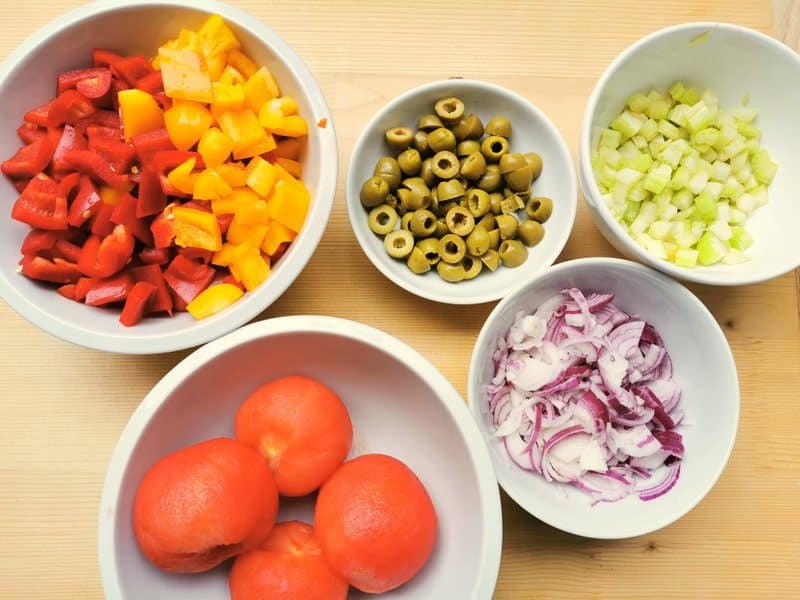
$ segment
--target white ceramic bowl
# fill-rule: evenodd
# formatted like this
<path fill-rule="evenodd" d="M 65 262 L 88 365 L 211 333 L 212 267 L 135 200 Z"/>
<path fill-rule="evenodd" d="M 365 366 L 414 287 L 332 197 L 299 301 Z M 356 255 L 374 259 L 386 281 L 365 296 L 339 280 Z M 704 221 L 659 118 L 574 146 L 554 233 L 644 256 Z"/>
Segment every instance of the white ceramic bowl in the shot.
<path fill-rule="evenodd" d="M 16 272 L 22 240 L 30 228 L 10 219 L 10 207 L 18 195 L 6 177 L 0 178 L 0 195 L 6 208 L 0 220 L 0 297 L 36 326 L 67 341 L 106 351 L 140 354 L 165 352 L 195 346 L 224 334 L 254 318 L 275 301 L 301 273 L 317 246 L 328 221 L 337 182 L 337 143 L 331 115 L 322 93 L 307 67 L 289 46 L 261 22 L 239 10 L 212 0 L 195 0 L 190 3 L 173 0 L 146 0 L 135 3 L 106 0 L 87 4 L 57 19 L 27 39 L 0 67 L 0 158 L 13 156 L 20 144 L 15 132 L 25 111 L 53 97 L 57 73 L 89 64 L 93 47 L 105 47 L 124 53 L 152 55 L 161 43 L 176 36 L 181 27 L 196 28 L 210 14 L 219 13 L 233 29 L 245 50 L 259 63 L 269 65 L 285 92 L 297 98 L 301 113 L 314 125 L 324 117 L 329 124 L 323 129 L 312 126 L 305 153 L 303 180 L 312 193 L 312 203 L 303 230 L 282 259 L 275 266 L 268 281 L 228 309 L 198 322 L 185 312 L 172 318 L 147 319 L 132 329 L 118 323 L 119 311 L 88 307 L 62 298 L 51 288 L 32 281 Z"/>
<path fill-rule="evenodd" d="M 739 416 L 739 389 L 735 363 L 724 335 L 712 315 L 694 295 L 677 282 L 649 268 L 626 260 L 605 258 L 588 258 L 560 263 L 518 289 L 499 303 L 487 319 L 479 335 L 471 359 L 468 390 L 470 408 L 489 447 L 498 480 L 506 492 L 527 512 L 552 526 L 571 533 L 592 538 L 625 538 L 646 534 L 668 525 L 688 512 L 707 494 L 722 473 L 734 444 Z M 619 502 L 591 505 L 590 496 L 571 486 L 546 482 L 543 477 L 523 470 L 511 461 L 499 439 L 494 436 L 488 414 L 486 387 L 493 375 L 492 355 L 498 336 L 506 334 L 518 311 L 533 312 L 542 301 L 570 286 L 586 292 L 614 292 L 616 306 L 651 322 L 663 338 L 674 365 L 674 378 L 683 390 L 682 405 L 687 418 L 677 429 L 684 437 L 685 454 L 679 479 L 674 488 L 658 499 L 643 502 L 634 494 Z"/>
<path fill-rule="evenodd" d="M 352 228 L 362 248 L 375 267 L 396 284 L 408 291 L 424 298 L 450 304 L 472 304 L 497 300 L 514 287 L 536 275 L 554 262 L 564 247 L 572 229 L 577 206 L 577 187 L 574 168 L 568 148 L 557 129 L 541 110 L 519 95 L 496 85 L 474 80 L 453 79 L 429 83 L 407 91 L 384 106 L 366 125 L 351 154 L 346 183 L 346 202 Z M 555 206 L 552 217 L 544 225 L 546 233 L 542 242 L 529 250 L 529 258 L 522 266 L 512 269 L 500 268 L 492 274 L 486 269 L 473 280 L 450 284 L 441 279 L 434 270 L 420 276 L 409 270 L 404 261 L 395 260 L 386 253 L 382 239 L 368 228 L 367 212 L 360 203 L 359 194 L 363 182 L 372 175 L 378 158 L 391 154 L 384 140 L 385 129 L 402 125 L 416 129 L 418 117 L 432 112 L 435 101 L 448 96 L 457 96 L 465 103 L 465 113 L 476 113 L 485 124 L 491 116 L 502 115 L 511 119 L 513 129 L 510 141 L 512 152 L 537 152 L 542 156 L 544 168 L 540 177 L 532 186 L 534 195 L 552 197 Z"/>
<path fill-rule="evenodd" d="M 643 38 L 628 48 L 613 61 L 596 84 L 586 108 L 581 132 L 579 170 L 584 198 L 596 224 L 608 241 L 627 257 L 639 260 L 675 277 L 711 285 L 743 285 L 773 278 L 800 266 L 800 244 L 796 243 L 796 224 L 800 219 L 800 205 L 796 198 L 796 190 L 800 188 L 800 170 L 794 167 L 800 148 L 800 119 L 796 118 L 800 99 L 800 56 L 781 43 L 763 34 L 737 25 L 710 22 L 684 24 L 660 30 Z M 615 219 L 603 201 L 591 165 L 591 150 L 596 130 L 607 126 L 621 111 L 627 98 L 635 92 L 656 89 L 664 90 L 678 80 L 701 89 L 710 89 L 719 97 L 721 108 L 735 108 L 749 95 L 749 105 L 758 110 L 757 124 L 762 130 L 762 144 L 781 167 L 769 189 L 769 203 L 755 212 L 746 224 L 756 243 L 747 251 L 753 259 L 743 264 L 685 268 L 652 256 L 636 243 Z M 703 42 L 692 45 L 692 40 L 705 33 L 710 34 Z"/>
<path fill-rule="evenodd" d="M 195 351 L 167 374 L 144 399 L 123 431 L 108 468 L 99 517 L 99 558 L 106 597 L 118 600 L 139 600 L 145 598 L 227 600 L 227 567 L 223 566 L 205 574 L 184 576 L 161 572 L 140 554 L 132 532 L 132 503 L 140 478 L 155 461 L 174 450 L 212 437 L 233 435 L 234 416 L 239 406 L 252 391 L 269 380 L 291 374 L 309 375 L 329 385 L 346 403 L 354 425 L 354 442 L 351 456 L 374 452 L 390 454 L 405 462 L 417 473 L 433 500 L 439 520 L 438 540 L 431 560 L 411 582 L 381 597 L 399 600 L 449 598 L 464 600 L 490 600 L 499 570 L 502 530 L 499 495 L 487 450 L 462 398 L 448 381 L 421 355 L 392 336 L 359 323 L 326 317 L 297 316 L 271 319 L 246 326 Z M 281 502 L 279 520 L 298 519 L 313 522 L 313 498 Z M 368 597 L 353 593 L 352 598 Z"/>

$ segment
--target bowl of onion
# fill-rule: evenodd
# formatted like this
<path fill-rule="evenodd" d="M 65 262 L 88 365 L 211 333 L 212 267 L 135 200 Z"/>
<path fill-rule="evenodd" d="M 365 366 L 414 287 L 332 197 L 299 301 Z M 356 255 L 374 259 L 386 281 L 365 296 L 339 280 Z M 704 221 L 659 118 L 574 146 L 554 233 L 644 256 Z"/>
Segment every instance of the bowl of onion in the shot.
<path fill-rule="evenodd" d="M 629 538 L 658 530 L 683 516 L 702 500 L 721 475 L 735 442 L 740 402 L 736 365 L 724 335 L 711 313 L 691 292 L 675 281 L 647 267 L 622 259 L 588 258 L 561 263 L 534 278 L 498 304 L 487 319 L 479 335 L 471 359 L 468 389 L 469 406 L 489 447 L 499 483 L 512 499 L 537 519 L 569 533 L 599 539 Z"/>
<path fill-rule="evenodd" d="M 800 184 L 800 172 L 790 166 L 799 149 L 800 123 L 793 116 L 800 101 L 800 56 L 785 45 L 757 31 L 725 23 L 688 23 L 656 31 L 628 47 L 611 64 L 598 81 L 587 103 L 581 132 L 579 166 L 581 186 L 587 206 L 603 235 L 623 254 L 678 278 L 711 285 L 743 285 L 771 279 L 800 266 L 800 245 L 787 243 L 794 238 L 793 226 L 800 214 L 793 192 Z"/>

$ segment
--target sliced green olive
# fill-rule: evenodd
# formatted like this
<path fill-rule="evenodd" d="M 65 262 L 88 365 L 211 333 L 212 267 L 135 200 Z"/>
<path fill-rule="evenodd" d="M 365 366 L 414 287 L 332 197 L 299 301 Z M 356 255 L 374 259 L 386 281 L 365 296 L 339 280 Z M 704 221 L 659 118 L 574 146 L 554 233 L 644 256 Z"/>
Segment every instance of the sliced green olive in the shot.
<path fill-rule="evenodd" d="M 385 131 L 385 138 L 387 143 L 391 149 L 397 152 L 404 150 L 410 146 L 414 138 L 414 134 L 411 129 L 404 127 L 393 127 Z"/>
<path fill-rule="evenodd" d="M 499 229 L 496 228 L 488 232 L 490 243 L 490 249 L 496 250 L 499 246 L 501 242 L 500 233 Z"/>
<path fill-rule="evenodd" d="M 479 275 L 483 267 L 483 264 L 479 258 L 468 254 L 461 259 L 461 265 L 464 269 L 465 273 L 464 280 L 469 280 L 473 279 Z"/>
<path fill-rule="evenodd" d="M 489 213 L 491 206 L 489 195 L 487 192 L 478 188 L 471 188 L 466 195 L 467 208 L 476 219 L 480 218 Z"/>
<path fill-rule="evenodd" d="M 445 217 L 441 217 L 437 219 L 436 225 L 436 229 L 434 233 L 434 237 L 440 238 L 449 233 L 449 229 L 446 222 Z"/>
<path fill-rule="evenodd" d="M 440 206 L 446 201 L 460 198 L 465 195 L 464 185 L 458 180 L 453 179 L 440 182 L 437 187 L 437 192 Z"/>
<path fill-rule="evenodd" d="M 480 258 L 482 262 L 490 271 L 494 272 L 498 267 L 500 263 L 500 259 L 499 254 L 496 249 L 490 249 L 485 253 Z"/>
<path fill-rule="evenodd" d="M 506 267 L 512 268 L 517 267 L 524 263 L 526 261 L 528 254 L 528 250 L 520 241 L 507 239 L 502 242 L 498 251 L 502 264 Z"/>
<path fill-rule="evenodd" d="M 482 176 L 478 181 L 477 186 L 478 187 L 490 193 L 495 191 L 501 188 L 503 181 L 502 175 L 500 174 L 499 169 L 496 164 L 487 164 L 485 173 Z"/>
<path fill-rule="evenodd" d="M 438 115 L 432 114 L 427 114 L 419 118 L 418 123 L 418 130 L 429 131 L 439 128 L 444 126 L 441 120 Z"/>
<path fill-rule="evenodd" d="M 501 174 L 509 173 L 523 166 L 527 166 L 527 163 L 524 157 L 521 153 L 508 153 L 501 156 L 498 164 Z"/>
<path fill-rule="evenodd" d="M 490 210 L 493 215 L 498 215 L 502 214 L 502 202 L 505 196 L 500 192 L 494 192 L 490 194 Z"/>
<path fill-rule="evenodd" d="M 464 280 L 466 274 L 464 268 L 460 263 L 452 264 L 444 262 L 441 262 L 436 265 L 438 275 L 445 281 L 452 283 L 456 283 Z"/>
<path fill-rule="evenodd" d="M 433 173 L 440 179 L 452 179 L 459 173 L 459 164 L 458 159 L 455 154 L 449 151 L 440 151 L 433 156 L 431 165 Z"/>
<path fill-rule="evenodd" d="M 431 265 L 425 258 L 425 257 L 418 247 L 414 247 L 409 255 L 406 263 L 409 269 L 416 274 L 422 274 L 431 270 Z"/>
<path fill-rule="evenodd" d="M 412 212 L 408 212 L 401 217 L 401 230 L 405 230 L 410 232 L 410 227 L 411 219 L 413 214 Z"/>
<path fill-rule="evenodd" d="M 383 178 L 379 176 L 373 176 L 365 181 L 360 191 L 360 198 L 361 202 L 365 207 L 370 208 L 383 204 L 390 191 L 388 182 Z"/>
<path fill-rule="evenodd" d="M 413 143 L 413 147 L 424 157 L 430 154 L 430 149 L 428 143 L 428 132 L 420 130 L 414 134 Z"/>
<path fill-rule="evenodd" d="M 463 239 L 459 236 L 451 233 L 446 235 L 438 241 L 438 252 L 442 261 L 452 264 L 458 263 L 466 252 L 466 245 Z"/>
<path fill-rule="evenodd" d="M 390 191 L 396 190 L 400 183 L 402 174 L 399 165 L 395 159 L 387 156 L 379 159 L 374 170 L 373 175 L 383 177 L 389 185 Z"/>
<path fill-rule="evenodd" d="M 483 155 L 479 152 L 475 152 L 464 158 L 460 167 L 460 173 L 466 180 L 475 181 L 481 179 L 486 172 L 487 168 L 486 161 Z"/>
<path fill-rule="evenodd" d="M 498 136 L 506 138 L 510 138 L 512 134 L 512 126 L 510 121 L 508 118 L 500 116 L 495 116 L 488 121 L 485 127 L 485 133 L 489 136 Z"/>
<path fill-rule="evenodd" d="M 462 101 L 455 97 L 449 97 L 438 100 L 433 107 L 435 112 L 445 123 L 455 123 L 464 115 L 464 105 Z"/>
<path fill-rule="evenodd" d="M 537 245 L 543 238 L 545 234 L 545 231 L 541 223 L 533 220 L 525 220 L 519 225 L 518 232 L 518 238 L 527 246 L 531 247 Z"/>
<path fill-rule="evenodd" d="M 462 157 L 467 156 L 476 152 L 480 152 L 481 147 L 480 142 L 475 139 L 462 140 L 457 146 L 456 151 L 457 156 Z"/>
<path fill-rule="evenodd" d="M 504 137 L 493 135 L 484 139 L 481 145 L 481 151 L 488 163 L 497 163 L 501 158 L 505 154 L 509 151 L 509 141 Z"/>
<path fill-rule="evenodd" d="M 515 216 L 511 215 L 500 215 L 496 217 L 496 221 L 500 235 L 501 240 L 507 240 L 516 238 L 519 223 Z"/>
<path fill-rule="evenodd" d="M 546 222 L 552 214 L 553 208 L 553 204 L 551 199 L 547 197 L 534 197 L 529 200 L 526 206 L 526 214 L 532 219 L 542 223 Z"/>
<path fill-rule="evenodd" d="M 451 151 L 455 150 L 456 144 L 456 140 L 454 134 L 448 129 L 443 127 L 431 131 L 427 136 L 427 140 L 428 148 L 434 153 L 447 150 L 447 151 Z"/>
<path fill-rule="evenodd" d="M 427 185 L 431 188 L 436 184 L 436 177 L 432 169 L 432 158 L 427 158 L 422 161 L 420 170 L 419 175 Z"/>
<path fill-rule="evenodd" d="M 483 134 L 484 129 L 482 123 L 475 113 L 460 117 L 459 121 L 452 126 L 452 130 L 458 141 L 469 139 L 478 140 Z"/>
<path fill-rule="evenodd" d="M 368 216 L 368 225 L 373 232 L 379 235 L 386 235 L 395 229 L 399 218 L 397 212 L 390 206 L 385 204 L 374 208 L 370 212 Z"/>
<path fill-rule="evenodd" d="M 517 192 L 529 189 L 533 179 L 530 166 L 525 162 L 523 166 L 518 168 L 510 172 L 504 174 L 505 182 L 512 191 Z"/>
<path fill-rule="evenodd" d="M 513 215 L 517 211 L 524 208 L 525 204 L 515 193 L 504 198 L 501 203 L 501 207 L 503 214 L 508 215 Z"/>
<path fill-rule="evenodd" d="M 410 230 L 414 236 L 424 238 L 433 235 L 436 229 L 436 216 L 430 210 L 421 209 L 412 213 L 410 224 Z"/>
<path fill-rule="evenodd" d="M 452 233 L 463 237 L 468 235 L 473 230 L 475 223 L 473 215 L 465 208 L 458 206 L 450 209 L 445 216 L 446 222 L 449 229 Z"/>
<path fill-rule="evenodd" d="M 397 190 L 397 194 L 399 201 L 398 212 L 404 215 L 420 209 L 426 208 L 430 205 L 431 199 L 430 194 L 424 196 L 419 189 L 413 189 L 401 188 Z"/>
<path fill-rule="evenodd" d="M 414 250 L 414 239 L 412 234 L 408 231 L 402 229 L 389 232 L 384 239 L 384 246 L 388 254 L 394 258 L 405 258 Z"/>
<path fill-rule="evenodd" d="M 399 154 L 397 158 L 398 165 L 403 173 L 408 176 L 416 176 L 420 171 L 422 163 L 422 159 L 419 151 L 414 148 L 408 148 Z"/>
<path fill-rule="evenodd" d="M 493 214 L 489 213 L 481 218 L 476 225 L 484 228 L 487 232 L 492 230 L 496 228 L 496 220 Z"/>
<path fill-rule="evenodd" d="M 417 242 L 416 246 L 422 253 L 427 261 L 431 266 L 435 265 L 440 261 L 439 246 L 439 239 L 433 238 L 427 238 Z"/>
<path fill-rule="evenodd" d="M 530 152 L 523 155 L 526 161 L 531 168 L 533 178 L 533 182 L 540 177 L 543 167 L 543 162 L 541 156 L 534 152 Z"/>
<path fill-rule="evenodd" d="M 476 226 L 466 239 L 466 246 L 469 253 L 475 256 L 480 256 L 489 250 L 490 244 L 489 232 L 481 226 Z"/>

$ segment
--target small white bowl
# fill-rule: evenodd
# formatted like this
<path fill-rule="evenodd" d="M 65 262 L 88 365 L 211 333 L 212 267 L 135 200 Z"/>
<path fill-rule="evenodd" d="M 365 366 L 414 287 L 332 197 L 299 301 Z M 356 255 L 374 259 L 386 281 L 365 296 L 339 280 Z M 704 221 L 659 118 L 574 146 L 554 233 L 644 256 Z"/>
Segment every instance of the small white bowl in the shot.
<path fill-rule="evenodd" d="M 22 241 L 30 228 L 10 219 L 10 207 L 18 195 L 6 177 L 0 177 L 0 193 L 7 208 L 0 219 L 0 296 L 21 315 L 40 328 L 65 340 L 92 348 L 119 353 L 142 354 L 166 352 L 196 346 L 231 331 L 257 316 L 275 301 L 301 273 L 316 248 L 326 226 L 333 203 L 338 175 L 337 143 L 332 118 L 322 92 L 305 64 L 283 40 L 258 20 L 240 10 L 212 0 L 195 0 L 190 3 L 173 0 L 145 0 L 134 3 L 112 0 L 89 3 L 53 21 L 22 43 L 0 67 L 0 158 L 13 156 L 20 144 L 15 132 L 27 110 L 53 97 L 57 73 L 89 65 L 94 47 L 104 47 L 123 53 L 153 54 L 162 43 L 176 36 L 182 27 L 195 28 L 210 14 L 219 13 L 237 34 L 245 51 L 259 64 L 266 64 L 273 71 L 284 92 L 296 97 L 301 112 L 311 125 L 305 154 L 303 180 L 312 193 L 312 202 L 302 231 L 264 284 L 222 312 L 198 322 L 186 312 L 170 318 L 150 318 L 129 329 L 118 323 L 120 310 L 104 310 L 65 300 L 52 289 L 16 273 Z M 315 127 L 319 119 L 327 119 L 327 128 Z"/>
<path fill-rule="evenodd" d="M 495 587 L 501 555 L 502 527 L 499 494 L 486 448 L 461 396 L 433 365 L 411 348 L 390 335 L 356 322 L 326 317 L 296 316 L 272 319 L 252 324 L 198 349 L 169 372 L 143 400 L 124 429 L 109 464 L 100 507 L 98 546 L 101 573 L 106 597 L 118 600 L 137 600 L 149 598 L 228 600 L 227 565 L 199 575 L 173 575 L 155 568 L 140 553 L 132 531 L 132 504 L 139 481 L 154 461 L 173 451 L 208 438 L 233 435 L 234 418 L 240 404 L 254 389 L 275 378 L 297 373 L 317 378 L 337 392 L 347 406 L 354 424 L 353 456 L 374 452 L 390 454 L 410 465 L 429 491 L 439 520 L 438 539 L 431 560 L 411 582 L 382 596 L 388 599 L 457 598 L 461 600 L 490 600 Z M 279 521 L 292 518 L 312 523 L 314 498 L 281 501 Z M 354 592 L 352 598 L 368 597 Z"/>
<path fill-rule="evenodd" d="M 577 186 L 574 168 L 568 148 L 557 129 L 541 110 L 517 94 L 496 85 L 474 80 L 452 79 L 429 83 L 407 91 L 384 106 L 367 124 L 357 141 L 351 155 L 346 182 L 346 202 L 351 225 L 360 245 L 375 267 L 397 285 L 414 294 L 435 301 L 452 304 L 473 304 L 498 300 L 514 287 L 550 266 L 565 246 L 574 222 L 577 203 Z M 359 199 L 360 189 L 364 181 L 372 176 L 377 160 L 392 153 L 384 141 L 384 132 L 391 127 L 406 126 L 416 130 L 418 117 L 432 112 L 435 101 L 448 96 L 456 96 L 465 103 L 465 113 L 476 113 L 485 124 L 491 116 L 500 115 L 508 117 L 512 123 L 511 152 L 537 152 L 543 159 L 543 172 L 532 185 L 533 195 L 551 197 L 554 204 L 553 216 L 544 224 L 546 233 L 542 242 L 529 250 L 529 256 L 524 264 L 516 268 L 500 268 L 492 274 L 487 269 L 473 280 L 452 284 L 441 279 L 434 270 L 422 275 L 416 275 L 406 267 L 405 260 L 392 259 L 384 248 L 382 237 L 375 235 L 368 226 L 367 213 Z"/>
<path fill-rule="evenodd" d="M 530 514 L 550 525 L 567 532 L 591 538 L 614 539 L 643 535 L 669 525 L 692 509 L 709 491 L 722 473 L 734 444 L 739 416 L 739 388 L 735 363 L 724 335 L 713 316 L 695 296 L 679 283 L 649 268 L 626 260 L 606 258 L 589 258 L 569 261 L 554 266 L 501 301 L 488 317 L 479 335 L 471 359 L 468 387 L 469 406 L 490 449 L 498 480 L 508 495 Z M 521 469 L 512 462 L 499 438 L 493 436 L 486 399 L 486 388 L 493 375 L 492 356 L 497 338 L 508 331 L 518 311 L 533 312 L 544 300 L 571 286 L 586 292 L 612 292 L 618 307 L 651 323 L 662 336 L 674 365 L 674 378 L 683 390 L 682 405 L 687 418 L 677 429 L 684 437 L 685 454 L 679 479 L 674 488 L 660 498 L 645 502 L 634 494 L 616 503 L 602 503 L 592 506 L 589 495 L 574 487 L 545 481 L 543 477 Z"/>
<path fill-rule="evenodd" d="M 785 45 L 763 34 L 740 26 L 725 23 L 701 22 L 683 24 L 656 31 L 633 44 L 615 59 L 597 82 L 586 107 L 581 131 L 579 167 L 582 191 L 595 223 L 609 242 L 623 254 L 681 279 L 712 285 L 745 285 L 777 277 L 800 266 L 800 245 L 796 241 L 796 225 L 800 220 L 800 207 L 795 192 L 800 188 L 800 171 L 794 166 L 800 150 L 800 120 L 797 116 L 800 103 L 800 56 Z M 591 164 L 591 152 L 597 130 L 607 126 L 621 111 L 627 98 L 636 91 L 664 90 L 678 80 L 702 90 L 709 89 L 719 97 L 721 108 L 733 108 L 742 104 L 744 98 L 749 96 L 749 105 L 758 110 L 757 124 L 763 132 L 761 143 L 779 165 L 778 173 L 769 189 L 769 203 L 755 211 L 746 226 L 755 241 L 748 252 L 752 259 L 744 264 L 685 268 L 653 256 L 636 243 L 616 220 L 602 199 Z M 698 43 L 691 42 L 707 33 Z"/>

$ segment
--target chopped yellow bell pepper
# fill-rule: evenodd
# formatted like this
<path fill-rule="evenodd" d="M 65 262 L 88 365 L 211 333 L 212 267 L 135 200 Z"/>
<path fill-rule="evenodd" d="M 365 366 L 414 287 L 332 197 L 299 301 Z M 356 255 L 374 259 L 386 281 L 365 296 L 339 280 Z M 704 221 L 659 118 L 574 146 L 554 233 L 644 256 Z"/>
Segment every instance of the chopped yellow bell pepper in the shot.
<path fill-rule="evenodd" d="M 270 274 L 270 267 L 269 262 L 264 259 L 261 254 L 258 247 L 252 247 L 244 246 L 237 249 L 234 253 L 233 259 L 229 266 L 231 273 L 237 281 L 241 282 L 248 291 L 251 291 L 258 287 Z"/>
<path fill-rule="evenodd" d="M 203 172 L 199 174 L 194 184 L 193 194 L 193 198 L 197 200 L 217 200 L 230 194 L 232 189 L 216 170 L 211 168 L 206 168 Z"/>
<path fill-rule="evenodd" d="M 275 134 L 290 137 L 300 137 L 308 134 L 308 127 L 305 119 L 297 115 L 284 116 L 282 114 L 265 110 L 268 105 L 265 105 L 260 112 L 259 117 L 260 123 L 269 131 Z"/>
<path fill-rule="evenodd" d="M 206 107 L 201 103 L 183 100 L 175 100 L 172 107 L 164 113 L 164 120 L 168 134 L 176 148 L 180 150 L 188 150 L 197 143 L 213 123 L 213 117 Z"/>
<path fill-rule="evenodd" d="M 246 185 L 260 196 L 266 197 L 270 194 L 278 177 L 278 173 L 273 165 L 259 156 L 255 156 L 249 163 L 247 169 L 248 173 Z"/>
<path fill-rule="evenodd" d="M 297 233 L 288 228 L 276 221 L 271 220 L 268 225 L 267 233 L 261 245 L 261 249 L 266 255 L 271 256 L 276 252 L 281 244 L 285 242 L 291 242 L 296 238 Z"/>
<path fill-rule="evenodd" d="M 134 184 L 129 181 L 124 188 L 114 188 L 104 185 L 99 188 L 98 193 L 102 201 L 106 204 L 114 206 L 118 205 L 124 196 L 130 192 Z"/>
<path fill-rule="evenodd" d="M 221 311 L 234 303 L 241 298 L 244 292 L 237 286 L 229 283 L 221 283 L 207 288 L 199 294 L 187 305 L 186 309 L 191 315 L 197 319 L 202 319 Z"/>
<path fill-rule="evenodd" d="M 254 145 L 246 148 L 234 150 L 233 157 L 238 160 L 255 157 L 273 151 L 278 145 L 271 133 L 265 133 L 265 137 L 261 141 Z"/>
<path fill-rule="evenodd" d="M 218 81 L 227 65 L 227 56 L 225 52 L 219 53 L 209 56 L 204 56 L 207 71 L 212 82 Z"/>
<path fill-rule="evenodd" d="M 218 266 L 229 266 L 233 259 L 238 246 L 229 242 L 226 242 L 222 244 L 221 248 L 212 255 L 211 263 Z"/>
<path fill-rule="evenodd" d="M 137 89 L 129 89 L 118 92 L 118 99 L 125 141 L 129 141 L 134 136 L 164 127 L 164 114 L 155 98 L 147 92 Z"/>
<path fill-rule="evenodd" d="M 261 67 L 258 71 L 248 78 L 244 85 L 244 89 L 248 105 L 254 111 L 259 111 L 264 104 L 268 101 L 279 96 L 280 92 L 277 82 L 271 72 L 265 67 Z"/>
<path fill-rule="evenodd" d="M 245 95 L 243 85 L 234 83 L 235 84 L 220 82 L 214 82 L 212 85 L 214 97 L 213 104 L 215 110 L 223 111 L 230 110 L 238 110 L 243 108 L 245 101 Z"/>
<path fill-rule="evenodd" d="M 246 78 L 234 67 L 227 65 L 219 79 L 219 82 L 230 84 L 243 84 L 246 82 Z"/>
<path fill-rule="evenodd" d="M 298 161 L 304 144 L 297 138 L 285 138 L 278 142 L 274 154 L 278 158 L 287 158 Z"/>
<path fill-rule="evenodd" d="M 302 176 L 302 164 L 297 161 L 285 158 L 280 157 L 276 159 L 277 164 L 284 168 L 288 172 L 294 177 L 299 178 Z"/>
<path fill-rule="evenodd" d="M 267 136 L 256 115 L 252 110 L 246 109 L 236 111 L 224 111 L 218 115 L 218 121 L 220 128 L 234 141 L 234 148 L 233 150 L 235 158 L 237 153 L 261 143 Z"/>
<path fill-rule="evenodd" d="M 232 190 L 230 195 L 211 202 L 213 214 L 234 214 L 238 208 L 244 205 L 253 203 L 259 200 L 258 194 L 247 188 L 240 188 Z"/>
<path fill-rule="evenodd" d="M 228 158 L 233 149 L 234 145 L 233 141 L 230 137 L 217 127 L 211 127 L 204 133 L 199 142 L 198 147 L 198 151 L 202 157 L 206 166 L 214 168 L 224 163 Z"/>
<path fill-rule="evenodd" d="M 196 52 L 200 51 L 197 35 L 194 31 L 182 28 L 177 39 L 172 41 L 175 44 L 168 46 L 166 44 L 162 47 L 168 47 L 178 49 L 190 50 Z"/>
<path fill-rule="evenodd" d="M 196 158 L 192 157 L 187 160 L 176 167 L 168 173 L 167 178 L 170 184 L 183 193 L 192 195 L 194 184 L 196 177 L 192 173 L 196 164 Z"/>
<path fill-rule="evenodd" d="M 246 55 L 240 50 L 233 50 L 228 53 L 228 64 L 230 65 L 242 74 L 246 78 L 250 77 L 259 69 L 255 62 Z"/>
<path fill-rule="evenodd" d="M 241 203 L 235 210 L 235 216 L 239 222 L 245 225 L 266 225 L 269 220 L 269 211 L 267 201 L 259 199 L 251 203 Z"/>
<path fill-rule="evenodd" d="M 243 164 L 238 162 L 231 163 L 225 163 L 217 167 L 216 170 L 225 181 L 233 188 L 240 188 L 245 186 L 246 184 L 248 174 Z"/>
<path fill-rule="evenodd" d="M 299 182 L 279 166 L 275 167 L 284 172 L 287 176 L 281 176 L 279 180 L 275 185 L 273 193 L 269 203 L 270 217 L 296 232 L 300 231 L 304 222 L 310 203 L 310 194 L 303 184 Z"/>
<path fill-rule="evenodd" d="M 226 236 L 226 240 L 231 243 L 237 245 L 248 243 L 256 249 L 260 247 L 266 235 L 268 229 L 266 225 L 250 224 L 243 223 L 239 217 L 234 212 L 234 216 L 229 226 Z"/>
<path fill-rule="evenodd" d="M 216 216 L 212 213 L 199 209 L 175 206 L 171 211 L 176 236 L 175 243 L 179 246 L 197 248 L 213 251 L 219 250 L 222 245 L 221 234 Z"/>
<path fill-rule="evenodd" d="M 197 39 L 202 53 L 206 56 L 212 56 L 219 53 L 238 49 L 240 44 L 233 31 L 229 28 L 220 15 L 215 14 L 209 17 L 197 31 Z"/>
<path fill-rule="evenodd" d="M 282 96 L 280 97 L 271 99 L 266 104 L 268 112 L 274 112 L 279 113 L 285 116 L 298 115 L 298 106 L 296 100 L 290 96 Z"/>
<path fill-rule="evenodd" d="M 213 100 L 213 95 L 210 76 L 204 66 L 199 53 L 190 50 L 166 48 L 162 46 L 159 50 L 159 61 L 165 92 L 170 98 L 209 103 Z"/>

